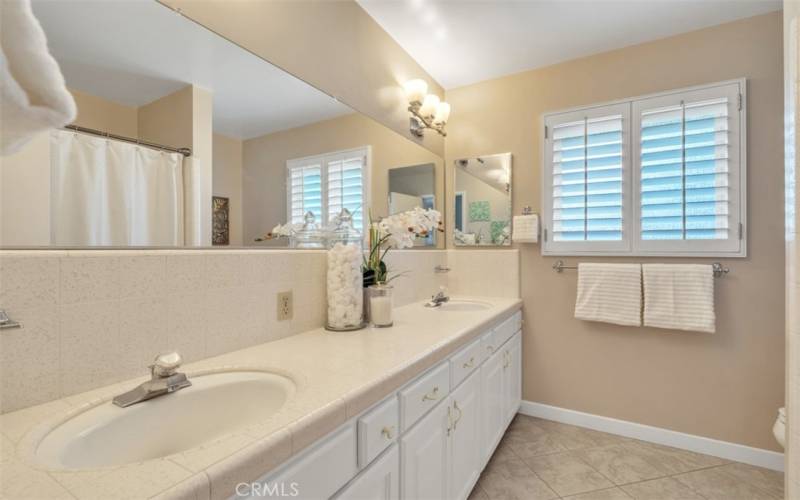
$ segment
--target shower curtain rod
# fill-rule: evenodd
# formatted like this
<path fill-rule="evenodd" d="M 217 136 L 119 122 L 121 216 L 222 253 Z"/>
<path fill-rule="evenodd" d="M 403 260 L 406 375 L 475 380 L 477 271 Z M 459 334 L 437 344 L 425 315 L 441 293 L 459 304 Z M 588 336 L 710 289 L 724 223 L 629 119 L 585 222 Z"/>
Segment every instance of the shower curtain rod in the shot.
<path fill-rule="evenodd" d="M 132 138 L 122 136 L 89 128 L 73 125 L 67 125 L 63 128 L 75 131 L 108 138 L 130 143 L 136 144 L 152 148 L 181 154 L 185 157 L 191 156 L 192 152 L 190 148 L 177 148 Z"/>

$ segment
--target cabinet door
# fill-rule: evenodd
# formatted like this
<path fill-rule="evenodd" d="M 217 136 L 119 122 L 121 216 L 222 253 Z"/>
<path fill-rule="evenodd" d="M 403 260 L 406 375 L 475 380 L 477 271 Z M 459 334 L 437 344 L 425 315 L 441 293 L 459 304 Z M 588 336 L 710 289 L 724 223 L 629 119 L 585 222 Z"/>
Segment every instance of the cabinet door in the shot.
<path fill-rule="evenodd" d="M 416 424 L 411 430 L 401 437 L 401 499 L 447 499 L 448 474 L 449 434 L 450 429 L 449 418 L 450 407 L 445 400 L 436 407 Z"/>
<path fill-rule="evenodd" d="M 482 446 L 478 438 L 479 434 L 481 404 L 480 395 L 480 373 L 475 370 L 451 395 L 452 419 L 451 444 L 450 493 L 449 498 L 461 500 L 467 498 L 478 479 L 481 470 Z"/>
<path fill-rule="evenodd" d="M 483 463 L 488 459 L 499 442 L 504 431 L 504 387 L 503 350 L 499 349 L 489 357 L 481 368 L 482 388 L 482 425 L 481 432 L 483 448 L 482 453 Z"/>
<path fill-rule="evenodd" d="M 397 446 L 393 444 L 383 455 L 367 468 L 357 477 L 334 497 L 337 500 L 397 500 L 399 496 L 399 452 Z"/>
<path fill-rule="evenodd" d="M 518 411 L 521 400 L 521 333 L 517 332 L 511 340 L 503 347 L 504 364 L 504 417 L 505 423 L 510 422 Z"/>

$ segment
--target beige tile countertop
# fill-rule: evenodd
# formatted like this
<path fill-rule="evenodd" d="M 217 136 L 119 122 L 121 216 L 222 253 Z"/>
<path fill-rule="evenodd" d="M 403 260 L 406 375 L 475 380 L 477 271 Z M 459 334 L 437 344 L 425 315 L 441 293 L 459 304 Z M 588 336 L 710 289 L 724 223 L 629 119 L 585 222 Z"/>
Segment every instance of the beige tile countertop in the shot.
<path fill-rule="evenodd" d="M 0 416 L 0 494 L 6 499 L 45 498 L 109 499 L 114 498 L 225 498 L 232 494 L 237 483 L 255 480 L 383 398 L 484 331 L 486 327 L 522 308 L 520 299 L 478 297 L 492 306 L 483 311 L 449 311 L 425 308 L 419 302 L 394 309 L 394 327 L 336 334 L 318 329 L 185 365 L 183 369 L 188 375 L 209 370 L 248 369 L 271 371 L 288 377 L 296 384 L 296 391 L 279 411 L 256 423 L 192 449 L 162 458 L 124 465 L 103 468 L 59 470 L 49 469 L 37 463 L 33 454 L 39 441 L 54 425 L 135 386 L 148 377 L 131 380 Z"/>

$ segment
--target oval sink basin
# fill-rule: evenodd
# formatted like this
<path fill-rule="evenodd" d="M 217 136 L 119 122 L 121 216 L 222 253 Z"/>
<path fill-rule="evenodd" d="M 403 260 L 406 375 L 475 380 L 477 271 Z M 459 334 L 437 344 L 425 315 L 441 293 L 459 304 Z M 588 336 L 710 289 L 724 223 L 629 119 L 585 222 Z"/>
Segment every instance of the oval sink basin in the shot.
<path fill-rule="evenodd" d="M 490 303 L 473 300 L 452 299 L 438 307 L 439 309 L 447 311 L 477 311 L 489 309 L 492 305 Z"/>
<path fill-rule="evenodd" d="M 55 427 L 42 439 L 36 450 L 36 458 L 49 467 L 70 469 L 122 465 L 166 456 L 193 448 L 230 432 L 268 417 L 277 412 L 294 392 L 295 386 L 290 379 L 273 373 L 253 371 L 229 371 L 188 377 L 193 386 L 124 408 L 116 407 L 110 400 L 76 415 Z"/>

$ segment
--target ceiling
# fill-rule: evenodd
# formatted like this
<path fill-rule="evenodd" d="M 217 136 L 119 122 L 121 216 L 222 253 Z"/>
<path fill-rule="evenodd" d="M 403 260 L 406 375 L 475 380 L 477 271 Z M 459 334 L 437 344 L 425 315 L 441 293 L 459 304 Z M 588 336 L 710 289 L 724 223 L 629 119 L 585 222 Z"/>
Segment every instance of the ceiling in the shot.
<path fill-rule="evenodd" d="M 246 139 L 351 113 L 351 109 L 316 89 L 152 0 L 134 0 L 102 2 L 81 0 L 65 1 L 33 0 L 33 10 L 46 32 L 50 49 L 60 65 L 68 87 L 130 106 L 141 106 L 191 84 L 213 91 L 213 126 L 215 132 L 242 139 Z"/>
<path fill-rule="evenodd" d="M 473 0 L 356 0 L 438 83 L 448 89 L 677 34 L 782 9 L 780 0 Z"/>

